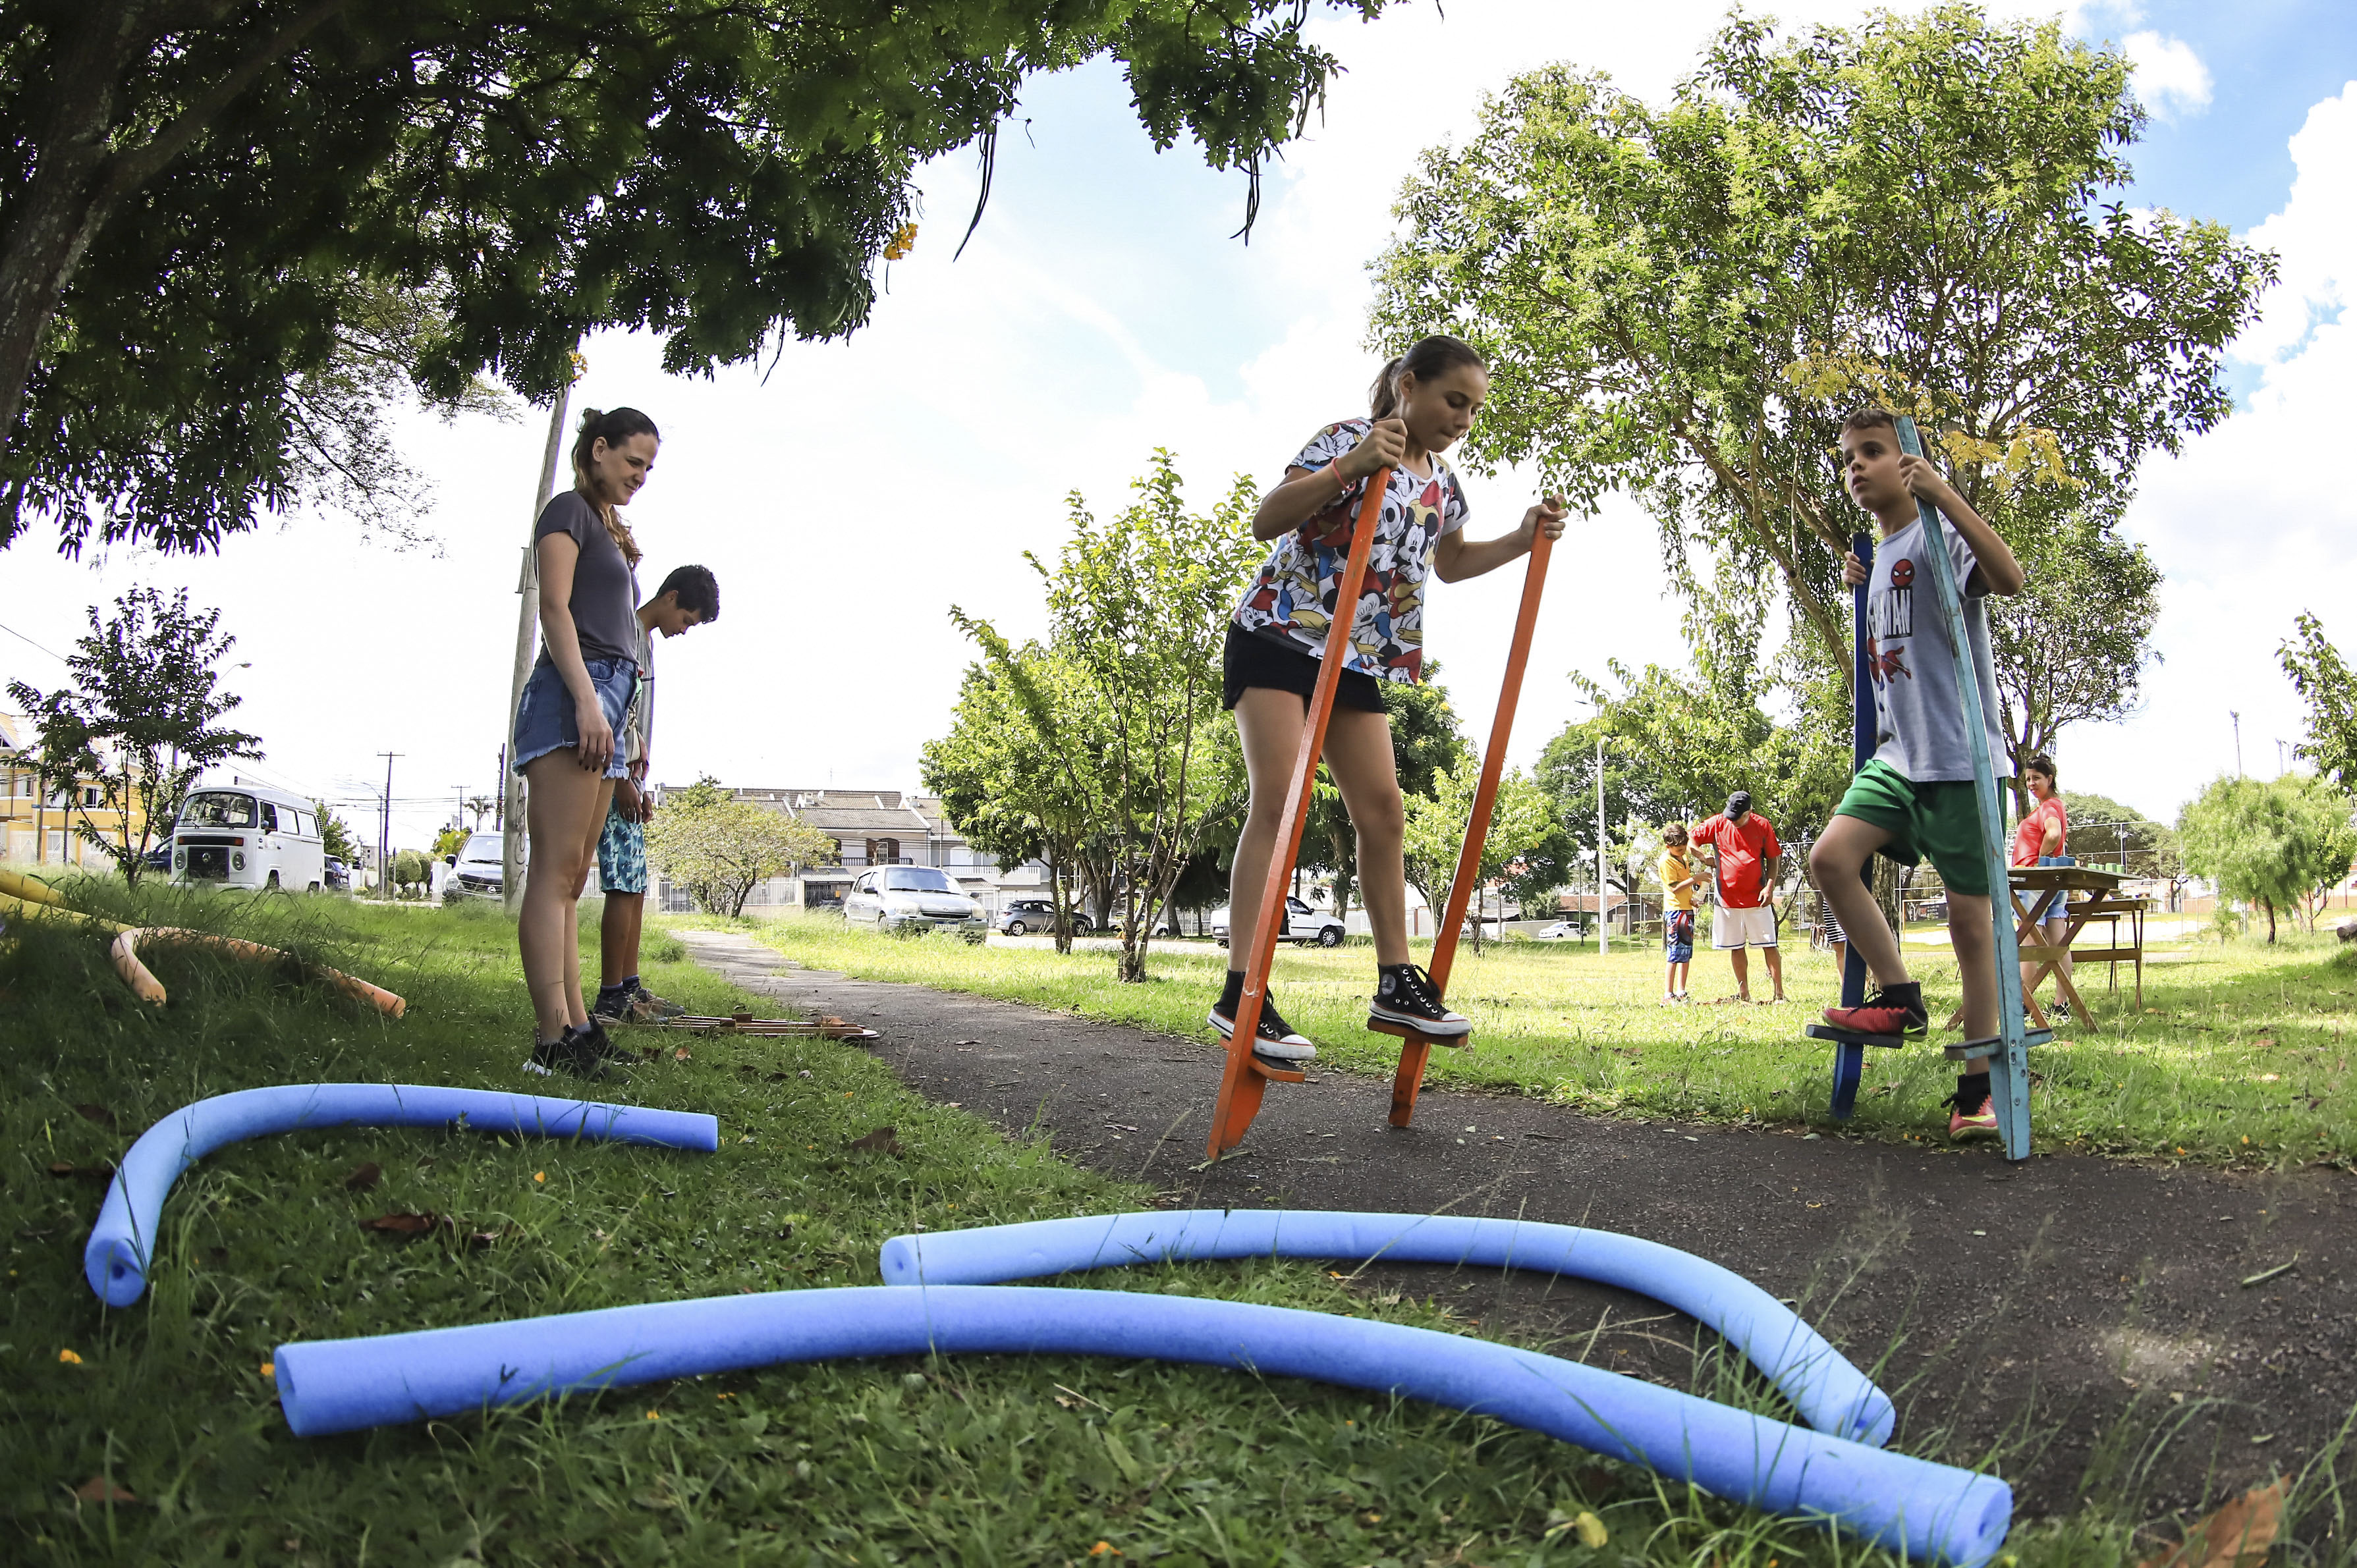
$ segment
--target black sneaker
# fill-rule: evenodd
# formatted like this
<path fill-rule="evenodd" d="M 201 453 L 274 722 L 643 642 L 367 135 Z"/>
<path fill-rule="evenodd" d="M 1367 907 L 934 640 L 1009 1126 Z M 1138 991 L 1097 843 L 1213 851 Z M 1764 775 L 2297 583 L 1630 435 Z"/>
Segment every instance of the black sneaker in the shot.
<path fill-rule="evenodd" d="M 1316 1047 L 1286 1025 L 1271 999 L 1264 998 L 1257 1025 L 1254 1054 L 1276 1063 L 1289 1064 L 1316 1058 Z M 1232 1039 L 1234 1028 L 1233 1009 L 1224 1010 L 1216 1003 L 1207 1019 L 1224 1039 Z"/>
<path fill-rule="evenodd" d="M 600 990 L 591 1005 L 590 1015 L 592 1022 L 601 1019 L 617 1022 L 628 1022 L 628 1009 L 632 999 L 628 993 Z"/>
<path fill-rule="evenodd" d="M 1430 1036 L 1448 1038 L 1462 1037 L 1471 1032 L 1471 1021 L 1448 1008 L 1427 972 L 1413 964 L 1383 967 L 1378 990 L 1371 1005 L 1370 1019 L 1404 1025 Z"/>
<path fill-rule="evenodd" d="M 606 1032 L 599 1017 L 593 1014 L 587 1023 L 576 1030 L 576 1039 L 595 1051 L 598 1058 L 609 1069 L 623 1069 L 635 1064 L 638 1059 L 629 1050 L 615 1044 Z"/>
<path fill-rule="evenodd" d="M 2050 1019 L 2060 1022 L 2066 1022 L 2072 1019 L 2072 1009 L 2067 1000 L 2058 999 L 2046 1009 Z"/>
<path fill-rule="evenodd" d="M 597 1046 L 573 1026 L 569 1025 L 555 1041 L 537 1041 L 522 1067 L 526 1072 L 546 1077 L 560 1071 L 586 1079 L 594 1079 L 606 1076 L 607 1060 Z"/>

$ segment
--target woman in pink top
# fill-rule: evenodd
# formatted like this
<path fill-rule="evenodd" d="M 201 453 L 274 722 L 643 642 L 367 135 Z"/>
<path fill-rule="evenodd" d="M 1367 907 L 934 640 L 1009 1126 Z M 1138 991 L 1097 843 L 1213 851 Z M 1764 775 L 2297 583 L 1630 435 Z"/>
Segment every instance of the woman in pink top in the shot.
<path fill-rule="evenodd" d="M 2017 825 L 2010 862 L 2015 866 L 2036 866 L 2066 853 L 2067 818 L 2063 802 L 2057 790 L 2055 765 L 2050 757 L 2040 753 L 2022 765 L 2022 781 L 2037 804 Z M 2069 929 L 2064 908 L 2067 896 L 2059 890 L 2043 896 L 2035 914 L 2046 945 L 2062 947 Z M 2020 966 L 2025 996 L 2041 963 L 2025 960 Z M 2059 999 L 2048 1012 L 2058 1021 L 2070 1017 L 2068 1003 Z M 2066 978 L 2072 971 L 2067 950 L 2058 967 Z"/>

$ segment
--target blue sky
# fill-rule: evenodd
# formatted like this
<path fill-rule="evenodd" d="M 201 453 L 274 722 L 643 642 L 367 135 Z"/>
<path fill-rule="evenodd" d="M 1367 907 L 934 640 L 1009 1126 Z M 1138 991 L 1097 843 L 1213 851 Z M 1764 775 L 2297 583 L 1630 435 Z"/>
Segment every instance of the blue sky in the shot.
<path fill-rule="evenodd" d="M 589 343 L 586 401 L 645 407 L 664 427 L 662 459 L 632 516 L 655 573 L 696 559 L 721 575 L 721 621 L 664 649 L 656 773 L 752 785 L 915 787 L 917 749 L 942 728 L 969 648 L 946 619 L 952 603 L 1021 634 L 1041 626 L 1038 589 L 1020 553 L 1058 548 L 1070 490 L 1110 510 L 1157 445 L 1174 449 L 1200 504 L 1243 472 L 1267 482 L 1317 425 L 1359 408 L 1375 360 L 1363 347 L 1367 264 L 1390 233 L 1389 204 L 1420 149 L 1469 134 L 1481 98 L 1518 70 L 1568 59 L 1655 99 L 1688 72 L 1724 8 L 1667 0 L 1640 9 L 1543 0 L 1406 4 L 1372 27 L 1325 19 L 1320 35 L 1347 67 L 1324 118 L 1272 173 L 1253 243 L 1230 239 L 1243 214 L 1243 177 L 1209 170 L 1189 148 L 1153 154 L 1115 72 L 1100 65 L 1035 83 L 1003 141 L 992 205 L 963 260 L 951 261 L 976 188 L 969 155 L 928 169 L 917 252 L 894 266 L 874 325 L 845 344 L 791 346 L 772 373 L 666 380 L 651 342 L 608 334 Z M 2331 463 L 2357 411 L 2357 341 L 2338 321 L 2357 230 L 2357 5 L 2263 3 L 2081 7 L 2067 25 L 2126 48 L 2154 115 L 2131 200 L 2219 219 L 2285 252 L 2286 282 L 2233 371 L 2247 411 L 2179 458 L 2153 463 L 2124 522 L 2169 573 L 2159 666 L 2138 716 L 2066 737 L 2065 778 L 2165 816 L 2233 759 L 2227 709 L 2242 711 L 2246 765 L 2272 772 L 2276 740 L 2298 736 L 2298 706 L 2271 654 L 2303 606 L 2344 633 L 2357 624 L 2328 594 L 2357 566 L 2357 515 Z M 192 563 L 125 551 L 77 565 L 23 543 L 7 555 L 4 624 L 55 650 L 78 634 L 83 607 L 135 583 L 186 584 L 240 636 L 242 720 L 268 737 L 267 771 L 304 788 L 357 800 L 394 749 L 401 842 L 421 842 L 458 787 L 490 789 L 505 713 L 516 567 L 545 426 L 539 413 L 512 423 L 405 421 L 404 447 L 436 480 L 420 507 L 440 554 L 389 551 L 334 517 L 300 517 Z M 1526 763 L 1561 724 L 1584 714 L 1566 672 L 1684 658 L 1649 519 L 1614 499 L 1559 552 L 1512 755 Z M 1437 590 L 1430 642 L 1471 731 L 1485 734 L 1518 573 Z M 1528 477 L 1504 473 L 1470 483 L 1476 537 L 1507 528 L 1531 499 Z M 17 639 L 0 636 L 0 677 L 52 682 L 59 667 Z M 1829 1 L 1772 8 L 1790 23 L 1854 20 L 1865 7 Z"/>

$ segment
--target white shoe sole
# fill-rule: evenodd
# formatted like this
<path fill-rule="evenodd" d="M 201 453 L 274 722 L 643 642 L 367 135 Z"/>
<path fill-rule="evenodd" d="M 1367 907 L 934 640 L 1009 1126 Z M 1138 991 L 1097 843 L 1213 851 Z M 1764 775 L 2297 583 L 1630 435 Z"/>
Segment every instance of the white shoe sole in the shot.
<path fill-rule="evenodd" d="M 1275 1060 L 1299 1061 L 1315 1059 L 1318 1052 L 1313 1045 L 1297 1033 L 1289 1033 L 1280 1040 L 1273 1041 L 1265 1038 L 1254 1041 L 1254 1054 Z M 1208 1020 L 1223 1038 L 1232 1039 L 1233 1024 L 1232 1020 L 1222 1019 L 1215 1011 L 1207 1015 Z"/>
<path fill-rule="evenodd" d="M 1470 1020 L 1452 1014 L 1442 1019 L 1435 1019 L 1389 1009 L 1376 1003 L 1370 1007 L 1370 1017 L 1399 1025 L 1437 1038 L 1456 1038 L 1469 1035 L 1472 1026 Z"/>

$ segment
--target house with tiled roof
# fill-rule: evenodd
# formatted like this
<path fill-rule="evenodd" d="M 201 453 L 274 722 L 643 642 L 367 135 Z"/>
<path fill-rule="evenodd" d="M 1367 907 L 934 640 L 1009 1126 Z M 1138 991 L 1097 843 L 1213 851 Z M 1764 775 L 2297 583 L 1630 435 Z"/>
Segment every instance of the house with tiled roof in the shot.
<path fill-rule="evenodd" d="M 746 908 L 839 909 L 852 881 L 869 866 L 895 865 L 936 866 L 944 870 L 965 891 L 994 911 L 1001 896 L 1037 892 L 1047 886 L 1047 869 L 1035 861 L 1005 872 L 993 858 L 973 848 L 948 821 L 938 798 L 885 789 L 737 788 L 733 796 L 780 811 L 834 838 L 837 849 L 834 864 L 800 868 L 794 875 L 772 879 L 753 889 Z M 663 908 L 685 908 L 684 895 L 674 895 L 662 888 Z M 666 787 L 657 785 L 653 796 L 660 810 Z"/>

